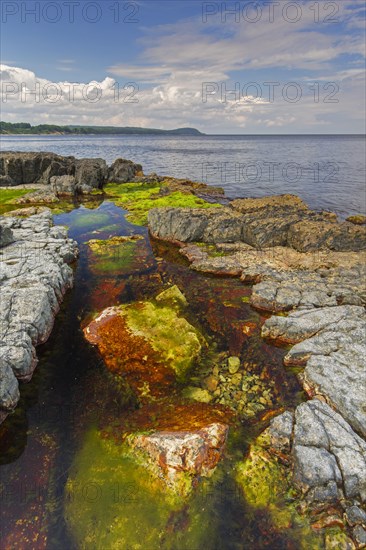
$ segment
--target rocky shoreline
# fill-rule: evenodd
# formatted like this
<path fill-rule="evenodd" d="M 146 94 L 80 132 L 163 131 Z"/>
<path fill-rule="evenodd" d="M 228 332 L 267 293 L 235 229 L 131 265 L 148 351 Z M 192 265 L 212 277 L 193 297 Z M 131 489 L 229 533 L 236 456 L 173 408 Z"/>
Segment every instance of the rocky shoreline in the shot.
<path fill-rule="evenodd" d="M 69 265 L 77 258 L 77 244 L 67 237 L 67 229 L 53 226 L 51 211 L 47 210 L 42 213 L 25 218 L 11 217 L 0 217 L 0 258 L 1 262 L 0 275 L 1 298 L 0 303 L 0 359 L 1 363 L 0 384 L 0 421 L 4 420 L 8 413 L 14 409 L 19 399 L 18 381 L 29 381 L 37 364 L 35 346 L 45 342 L 51 333 L 54 320 L 65 293 L 73 284 L 73 271 Z"/>
<path fill-rule="evenodd" d="M 102 159 L 77 159 L 49 154 L 4 153 L 0 158 L 0 185 L 38 184 L 40 189 L 19 199 L 22 204 L 34 203 L 38 205 L 101 190 L 106 183 L 123 184 L 129 182 L 141 185 L 160 184 L 148 195 L 142 195 L 142 208 L 148 209 L 147 220 L 150 235 L 159 241 L 173 243 L 189 262 L 191 269 L 209 275 L 237 277 L 245 285 L 253 285 L 248 300 L 252 307 L 268 316 L 261 329 L 261 338 L 276 345 L 286 346 L 285 367 L 296 369 L 298 378 L 309 400 L 272 418 L 270 425 L 250 451 L 246 466 L 238 473 L 244 488 L 260 461 L 281 479 L 290 476 L 290 485 L 296 488 L 298 507 L 322 527 L 340 528 L 339 548 L 364 548 L 366 544 L 366 371 L 365 367 L 366 347 L 366 225 L 361 215 L 340 223 L 333 212 L 312 212 L 299 197 L 288 195 L 226 201 L 222 191 L 197 182 L 143 174 L 141 166 L 119 158 L 109 169 Z M 68 238 L 64 229 L 52 226 L 52 214 L 47 210 L 27 218 L 0 218 L 2 263 L 1 280 L 1 352 L 2 366 L 0 405 L 3 416 L 13 409 L 18 399 L 18 380 L 29 380 L 36 364 L 35 346 L 47 339 L 64 293 L 72 284 L 72 269 L 68 266 L 77 256 L 76 244 Z M 172 325 L 179 323 L 200 348 L 194 330 L 184 318 L 185 297 L 176 289 L 168 289 L 168 295 L 156 296 L 155 301 L 137 303 L 135 308 L 110 308 L 102 312 L 84 331 L 86 338 L 107 356 L 112 371 L 117 368 L 108 348 L 115 345 L 117 351 L 134 349 L 134 340 L 148 333 L 150 325 L 156 328 L 163 313 Z M 223 451 L 228 428 L 216 410 L 217 418 L 206 417 L 194 432 L 159 431 L 135 437 L 131 444 L 159 466 L 172 486 L 177 473 L 186 468 L 179 456 L 183 447 L 187 450 L 191 440 L 196 442 L 187 457 L 190 482 L 214 469 Z M 202 388 L 193 388 L 187 398 L 214 409 L 221 394 L 220 387 L 235 378 L 242 394 L 264 383 L 257 377 L 249 382 L 242 377 L 243 358 L 230 356 L 227 360 L 228 378 L 221 382 L 214 368 Z M 153 203 L 173 194 L 206 196 L 217 201 L 217 206 L 153 208 Z M 147 392 L 145 383 L 134 388 L 142 401 L 153 394 L 155 383 L 156 398 L 170 392 L 171 376 L 168 360 L 162 367 L 158 361 L 155 368 L 162 378 L 153 381 Z M 139 364 L 161 352 L 156 332 L 150 342 L 141 340 L 141 357 L 134 360 Z M 178 342 L 169 334 L 180 353 L 187 353 L 186 342 Z M 271 403 L 269 388 L 262 400 Z M 248 335 L 253 330 L 248 322 Z"/>
<path fill-rule="evenodd" d="M 342 512 L 336 514 L 335 524 L 347 522 L 353 539 L 345 539 L 339 548 L 364 548 L 366 544 L 366 515 L 363 507 L 366 501 L 366 344 L 365 340 L 366 330 L 366 234 L 365 227 L 348 222 L 338 223 L 335 213 L 312 213 L 298 197 L 285 196 L 260 199 L 242 199 L 231 202 L 230 208 L 214 211 L 190 212 L 186 209 L 156 209 L 149 212 L 149 228 L 154 237 L 179 244 L 181 254 L 190 261 L 192 269 L 219 276 L 237 276 L 245 283 L 254 283 L 250 303 L 257 309 L 276 314 L 268 319 L 262 327 L 262 337 L 275 343 L 292 346 L 284 358 L 285 366 L 300 368 L 298 377 L 310 400 L 273 419 L 268 430 L 270 437 L 266 447 L 274 458 L 280 452 L 280 460 L 292 469 L 292 481 L 302 495 L 303 507 L 316 513 L 340 505 Z"/>

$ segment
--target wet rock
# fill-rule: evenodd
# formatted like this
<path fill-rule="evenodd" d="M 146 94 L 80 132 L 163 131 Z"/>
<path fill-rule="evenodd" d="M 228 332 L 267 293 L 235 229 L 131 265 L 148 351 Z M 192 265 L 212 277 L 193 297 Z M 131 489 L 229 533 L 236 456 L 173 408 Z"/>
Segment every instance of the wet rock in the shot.
<path fill-rule="evenodd" d="M 357 525 L 352 531 L 352 535 L 358 546 L 361 549 L 366 547 L 366 529 L 364 529 L 361 525 Z"/>
<path fill-rule="evenodd" d="M 212 401 L 212 397 L 209 392 L 205 389 L 197 388 L 199 387 L 187 386 L 183 391 L 183 396 L 188 399 L 192 399 L 196 401 L 204 403 L 208 403 Z"/>
<path fill-rule="evenodd" d="M 177 285 L 173 285 L 164 291 L 160 293 L 156 297 L 156 301 L 161 304 L 169 306 L 179 310 L 187 306 L 188 304 L 187 300 L 183 293 L 182 293 Z"/>
<path fill-rule="evenodd" d="M 226 442 L 228 431 L 228 425 L 218 423 L 214 423 L 195 431 L 177 432 L 158 432 L 147 435 L 139 435 L 131 437 L 131 445 L 136 449 L 145 453 L 149 458 L 160 470 L 167 483 L 180 492 L 187 493 L 192 487 L 193 479 L 199 476 L 209 477 L 213 472 L 222 455 Z M 184 480 L 184 474 L 188 475 L 190 481 L 187 488 L 187 476 Z"/>
<path fill-rule="evenodd" d="M 210 375 L 204 380 L 204 384 L 208 391 L 213 392 L 215 392 L 217 388 L 219 381 L 219 380 L 216 376 L 212 375 Z"/>
<path fill-rule="evenodd" d="M 230 374 L 234 374 L 239 370 L 240 366 L 240 358 L 235 356 L 232 356 L 228 358 L 228 369 Z"/>
<path fill-rule="evenodd" d="M 73 271 L 65 262 L 72 261 L 77 257 L 77 247 L 75 242 L 67 238 L 67 230 L 61 227 L 53 228 L 51 212 L 48 210 L 44 213 L 27 218 L 1 217 L 1 227 L 6 226 L 12 231 L 14 240 L 0 251 L 1 258 L 0 279 L 1 294 L 0 307 L 0 353 L 2 369 L 0 410 L 8 412 L 13 409 L 19 397 L 16 379 L 28 381 L 31 377 L 37 362 L 35 346 L 46 341 L 52 329 L 53 323 L 66 290 L 73 285 Z"/>
<path fill-rule="evenodd" d="M 137 373 L 142 368 L 142 378 L 148 380 L 150 372 L 152 377 L 161 370 L 159 365 L 171 372 L 175 372 L 177 377 L 183 377 L 199 356 L 205 341 L 198 331 L 185 319 L 177 304 L 173 307 L 159 303 L 159 294 L 156 300 L 135 303 L 124 306 L 107 308 L 93 321 L 84 329 L 85 336 L 90 343 L 97 345 L 109 369 L 121 373 L 130 370 L 129 363 Z M 146 364 L 151 364 L 150 370 L 146 374 Z"/>

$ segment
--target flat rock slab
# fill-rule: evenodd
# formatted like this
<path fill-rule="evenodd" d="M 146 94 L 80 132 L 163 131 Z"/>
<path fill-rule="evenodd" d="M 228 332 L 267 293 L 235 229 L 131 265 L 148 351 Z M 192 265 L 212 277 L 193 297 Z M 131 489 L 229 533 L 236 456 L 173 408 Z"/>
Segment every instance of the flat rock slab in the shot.
<path fill-rule="evenodd" d="M 75 260 L 78 254 L 76 242 L 67 238 L 67 230 L 62 227 L 54 227 L 50 210 L 25 219 L 19 218 L 2 217 L 0 224 L 12 232 L 14 241 L 0 249 L 0 289 L 1 293 L 0 310 L 0 409 L 2 418 L 15 407 L 19 398 L 18 380 L 29 381 L 37 363 L 35 346 L 46 341 L 52 329 L 54 320 L 66 290 L 73 285 L 73 271 L 67 264 Z"/>
<path fill-rule="evenodd" d="M 287 354 L 284 361 L 288 365 L 306 365 L 304 371 L 300 376 L 305 389 L 311 395 L 322 395 L 349 423 L 355 431 L 366 437 L 366 371 L 365 367 L 366 347 L 365 337 L 366 331 L 366 315 L 363 307 L 353 306 L 339 306 L 307 310 L 299 310 L 291 313 L 286 317 L 272 317 L 265 322 L 262 328 L 262 336 L 273 339 L 279 342 L 296 344 Z"/>

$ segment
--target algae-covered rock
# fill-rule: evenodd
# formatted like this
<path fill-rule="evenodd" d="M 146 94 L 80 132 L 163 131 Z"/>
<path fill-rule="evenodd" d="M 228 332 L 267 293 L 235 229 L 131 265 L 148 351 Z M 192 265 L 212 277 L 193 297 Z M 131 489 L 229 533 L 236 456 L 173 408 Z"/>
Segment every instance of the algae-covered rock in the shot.
<path fill-rule="evenodd" d="M 163 187 L 161 183 L 157 182 L 150 183 L 130 182 L 122 185 L 108 184 L 105 188 L 105 192 L 112 197 L 116 204 L 125 208 L 129 211 L 127 218 L 130 222 L 139 225 L 146 225 L 149 211 L 154 208 L 171 207 L 177 208 L 186 207 L 197 209 L 208 208 L 219 208 L 221 204 L 211 204 L 189 192 L 175 191 L 170 191 L 167 187 Z"/>
<path fill-rule="evenodd" d="M 210 394 L 208 390 L 199 388 L 198 387 L 188 386 L 183 391 L 183 396 L 188 399 L 193 399 L 193 400 L 205 403 L 209 403 L 213 398 L 211 394 Z"/>
<path fill-rule="evenodd" d="M 251 446 L 249 454 L 237 467 L 237 479 L 244 491 L 246 499 L 251 506 L 258 507 L 266 507 L 269 505 L 278 503 L 279 499 L 284 497 L 286 492 L 289 488 L 286 469 L 281 465 L 276 457 L 270 455 L 267 449 L 269 446 L 269 438 L 268 434 L 264 432 Z"/>
<path fill-rule="evenodd" d="M 122 237 L 118 236 L 103 240 L 95 239 L 88 241 L 90 266 L 92 271 L 99 275 L 120 275 L 131 274 L 145 270 L 152 266 L 153 259 L 149 254 L 144 238 L 140 235 L 134 235 L 132 236 Z"/>
<path fill-rule="evenodd" d="M 125 363 L 138 360 L 143 369 L 152 369 L 154 364 L 161 364 L 173 370 L 178 378 L 182 378 L 199 356 L 205 341 L 198 331 L 176 310 L 177 304 L 173 307 L 164 304 L 160 304 L 158 295 L 156 301 L 136 302 L 132 304 L 109 308 L 104 311 L 83 330 L 86 338 L 92 343 L 97 345 L 108 366 L 112 367 L 117 359 Z M 178 295 L 176 290 L 171 292 L 171 296 Z M 141 358 L 139 352 L 143 347 L 144 351 Z"/>
<path fill-rule="evenodd" d="M 262 509 L 268 512 L 275 528 L 281 530 L 290 529 L 295 539 L 299 539 L 299 547 L 305 550 L 322 548 L 321 534 L 314 533 L 306 516 L 301 516 L 296 509 L 296 495 L 290 486 L 290 472 L 279 460 L 276 456 L 269 452 L 270 438 L 268 431 L 264 431 L 252 444 L 248 456 L 236 465 L 236 479 L 243 491 L 248 504 L 255 509 Z"/>
<path fill-rule="evenodd" d="M 130 441 L 133 448 L 143 453 L 147 459 L 163 478 L 168 485 L 181 495 L 186 495 L 190 493 L 196 479 L 203 476 L 208 477 L 212 475 L 222 455 L 226 442 L 228 426 L 220 423 L 213 423 L 198 429 L 188 429 L 184 431 L 160 431 L 149 434 L 140 434 L 131 436 Z"/>
<path fill-rule="evenodd" d="M 78 549 L 85 550 L 92 548 L 113 550 L 130 549 L 136 550 L 177 548 L 184 550 L 204 547 L 204 543 L 210 542 L 212 536 L 210 522 L 213 513 L 211 502 L 205 498 L 204 486 L 190 497 L 189 509 L 182 497 L 167 489 L 166 483 L 136 460 L 124 447 L 102 437 L 100 433 L 93 429 L 87 435 L 73 462 L 66 485 L 64 507 L 66 521 L 71 537 Z"/>
<path fill-rule="evenodd" d="M 180 290 L 177 285 L 174 285 L 162 292 L 156 297 L 156 301 L 160 304 L 167 305 L 179 310 L 180 309 L 186 307 L 188 303 L 184 295 Z"/>

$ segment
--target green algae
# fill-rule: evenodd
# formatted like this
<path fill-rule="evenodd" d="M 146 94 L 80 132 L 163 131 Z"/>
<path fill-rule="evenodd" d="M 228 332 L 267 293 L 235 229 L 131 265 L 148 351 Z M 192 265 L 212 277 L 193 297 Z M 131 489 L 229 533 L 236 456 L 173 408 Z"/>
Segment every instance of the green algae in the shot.
<path fill-rule="evenodd" d="M 213 400 L 213 398 L 207 390 L 192 386 L 188 386 L 183 390 L 182 394 L 185 398 L 194 400 L 199 402 L 208 403 Z"/>
<path fill-rule="evenodd" d="M 73 223 L 74 227 L 82 229 L 84 228 L 88 228 L 91 226 L 107 226 L 110 220 L 110 216 L 106 213 L 98 212 L 84 212 L 81 216 L 76 218 Z"/>
<path fill-rule="evenodd" d="M 200 547 L 211 535 L 210 519 L 213 515 L 210 504 L 205 497 L 207 486 L 204 481 L 198 493 L 190 498 L 188 509 L 187 501 L 167 490 L 166 484 L 131 456 L 124 446 L 103 438 L 96 429 L 92 427 L 86 435 L 83 444 L 74 459 L 66 485 L 64 505 L 66 523 L 77 547 L 83 550 L 94 548 L 98 550 L 147 549 L 176 549 L 189 550 Z"/>
<path fill-rule="evenodd" d="M 98 274 L 107 274 L 114 273 L 119 274 L 129 273 L 136 257 L 137 240 L 128 240 L 125 238 L 114 237 L 107 240 L 91 240 L 87 243 L 92 253 L 93 257 L 91 260 L 93 270 Z"/>
<path fill-rule="evenodd" d="M 218 208 L 222 206 L 217 203 L 210 203 L 190 193 L 183 193 L 179 191 L 169 192 L 162 194 L 158 194 L 164 189 L 168 189 L 158 184 L 128 183 L 124 184 L 108 184 L 105 188 L 106 194 L 112 197 L 117 205 L 126 209 L 130 212 L 126 217 L 127 220 L 136 225 L 147 225 L 147 217 L 149 210 L 153 208 L 168 207 L 209 208 Z"/>
<path fill-rule="evenodd" d="M 16 202 L 17 199 L 27 194 L 35 191 L 35 189 L 22 189 L 14 188 L 16 189 L 2 188 L 0 186 L 0 215 L 11 211 L 20 207 Z"/>
<path fill-rule="evenodd" d="M 18 189 L 0 188 L 0 205 L 6 204 L 10 204 L 17 199 L 27 194 L 35 191 L 35 189 Z"/>
<path fill-rule="evenodd" d="M 298 539 L 299 547 L 303 549 L 317 549 L 322 547 L 321 535 L 314 532 L 311 528 L 308 519 L 297 511 L 297 494 L 291 485 L 291 473 L 288 467 L 281 463 L 277 457 L 268 452 L 270 445 L 269 433 L 265 431 L 251 444 L 249 454 L 243 461 L 239 461 L 236 466 L 236 480 L 243 490 L 246 500 L 253 508 L 266 510 L 270 515 L 276 529 L 282 530 L 291 529 L 294 537 Z"/>
<path fill-rule="evenodd" d="M 183 378 L 198 357 L 205 342 L 203 338 L 198 331 L 183 317 L 178 314 L 176 307 L 164 305 L 150 301 L 151 302 L 139 302 L 126 306 L 121 306 L 121 311 L 127 320 L 127 324 L 132 333 L 146 338 L 152 347 L 159 355 L 162 362 L 171 367 L 179 378 Z"/>

